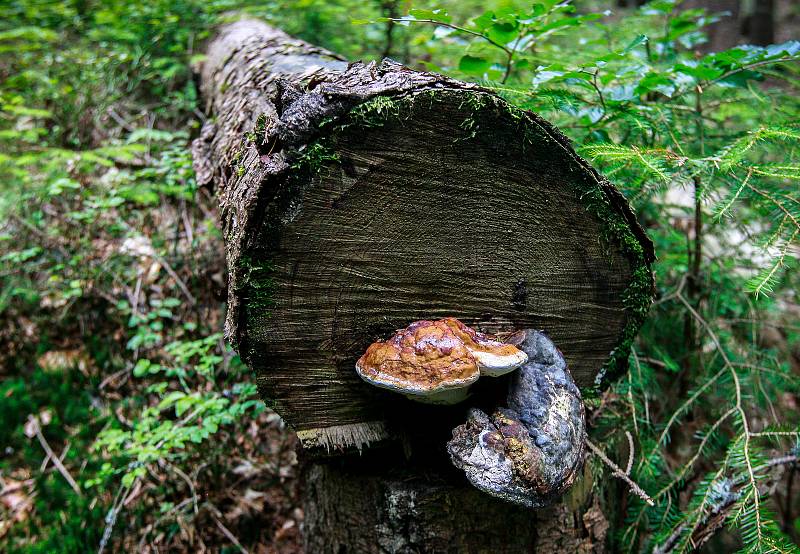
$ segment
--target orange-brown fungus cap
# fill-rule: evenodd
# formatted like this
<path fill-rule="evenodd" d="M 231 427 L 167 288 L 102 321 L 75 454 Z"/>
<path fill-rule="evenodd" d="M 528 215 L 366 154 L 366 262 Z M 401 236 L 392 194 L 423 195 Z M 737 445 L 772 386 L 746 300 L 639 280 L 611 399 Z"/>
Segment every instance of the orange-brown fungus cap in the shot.
<path fill-rule="evenodd" d="M 505 343 L 477 331 L 465 325 L 456 318 L 447 318 L 442 320 L 465 345 L 470 351 L 477 362 L 482 374 L 490 376 L 498 376 L 509 372 L 524 364 L 527 360 L 527 355 L 514 345 Z"/>
<path fill-rule="evenodd" d="M 430 321 L 423 320 L 413 323 L 386 341 L 373 343 L 355 365 L 360 376 L 371 384 L 403 393 L 422 395 L 452 388 L 465 388 L 477 380 L 480 375 L 478 364 L 462 340 L 457 336 L 448 320 Z"/>
<path fill-rule="evenodd" d="M 527 355 L 515 346 L 501 342 L 468 327 L 455 318 L 447 318 L 437 321 L 418 321 L 399 331 L 389 340 L 372 344 L 356 364 L 357 373 L 366 381 L 376 386 L 399 392 L 422 402 L 445 404 L 454 404 L 467 398 L 469 386 L 482 375 L 496 377 L 512 371 L 527 361 Z"/>
<path fill-rule="evenodd" d="M 488 352 L 501 356 L 516 355 L 520 350 L 514 345 L 505 343 L 469 327 L 456 318 L 449 317 L 441 320 L 436 323 L 443 323 L 451 329 L 454 335 L 460 339 L 471 351 L 479 351 Z"/>

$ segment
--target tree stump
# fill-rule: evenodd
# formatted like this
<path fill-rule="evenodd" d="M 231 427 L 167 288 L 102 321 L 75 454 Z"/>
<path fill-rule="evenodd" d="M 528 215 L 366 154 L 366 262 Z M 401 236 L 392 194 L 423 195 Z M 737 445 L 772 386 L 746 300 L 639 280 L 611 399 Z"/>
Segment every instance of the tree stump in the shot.
<path fill-rule="evenodd" d="M 434 74 L 414 71 L 392 61 L 349 64 L 334 54 L 295 39 L 258 21 L 244 20 L 225 26 L 209 45 L 199 80 L 208 118 L 193 148 L 198 182 L 216 185 L 229 272 L 226 335 L 256 374 L 261 396 L 297 433 L 310 459 L 333 454 L 339 459 L 310 462 L 307 468 L 305 538 L 312 552 L 527 551 L 535 544 L 563 544 L 569 550 L 587 539 L 586 524 L 563 505 L 543 517 L 474 491 L 448 462 L 445 447 L 451 429 L 464 421 L 467 406 L 425 407 L 370 387 L 359 379 L 353 365 L 369 344 L 416 320 L 453 316 L 483 332 L 502 333 L 524 328 L 544 329 L 563 353 L 583 393 L 603 386 L 624 368 L 631 343 L 646 314 L 652 295 L 652 247 L 621 194 L 575 153 L 566 137 L 537 115 L 513 107 L 489 90 Z M 502 381 L 482 387 L 468 404 L 492 408 L 506 384 Z M 569 528 L 546 523 L 562 513 L 572 514 Z M 579 542 L 566 544 L 560 537 L 565 533 Z"/>

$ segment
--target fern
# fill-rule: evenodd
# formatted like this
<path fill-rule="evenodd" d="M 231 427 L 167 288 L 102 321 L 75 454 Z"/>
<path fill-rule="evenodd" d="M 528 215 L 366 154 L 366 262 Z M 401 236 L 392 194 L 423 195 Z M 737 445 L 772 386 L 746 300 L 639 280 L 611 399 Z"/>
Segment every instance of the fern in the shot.
<path fill-rule="evenodd" d="M 637 166 L 645 175 L 653 177 L 664 183 L 670 182 L 671 178 L 665 157 L 655 150 L 643 150 L 636 147 L 630 147 L 611 144 L 596 144 L 583 147 L 580 151 L 593 159 L 627 164 Z"/>
<path fill-rule="evenodd" d="M 748 154 L 759 142 L 768 141 L 780 141 L 795 142 L 800 141 L 800 130 L 790 127 L 763 127 L 755 131 L 751 131 L 723 149 L 716 157 L 721 171 L 728 171 L 736 165 L 742 162 Z"/>
<path fill-rule="evenodd" d="M 786 241 L 778 256 L 773 261 L 771 265 L 763 269 L 756 275 L 745 282 L 745 289 L 756 296 L 772 294 L 779 283 L 782 275 L 788 265 L 795 259 L 788 255 L 788 247 L 797 238 L 798 231 L 795 231 L 790 239 Z"/>

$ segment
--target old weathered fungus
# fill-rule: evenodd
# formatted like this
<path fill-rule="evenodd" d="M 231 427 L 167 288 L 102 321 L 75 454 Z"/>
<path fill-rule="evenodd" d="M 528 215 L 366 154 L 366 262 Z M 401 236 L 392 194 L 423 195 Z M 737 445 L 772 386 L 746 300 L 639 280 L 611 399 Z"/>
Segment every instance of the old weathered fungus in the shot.
<path fill-rule="evenodd" d="M 510 339 L 527 354 L 528 360 L 513 377 L 507 400 L 508 407 L 497 409 L 491 417 L 477 408 L 471 409 L 466 423 L 456 428 L 447 447 L 454 465 L 464 471 L 469 481 L 477 488 L 489 494 L 528 507 L 541 507 L 554 501 L 572 483 L 582 464 L 585 445 L 584 411 L 579 390 L 574 383 L 561 353 L 543 333 L 531 329 L 517 333 Z"/>
<path fill-rule="evenodd" d="M 356 364 L 356 369 L 360 377 L 370 384 L 400 393 L 414 400 L 435 404 L 453 404 L 466 400 L 469 387 L 482 375 L 496 377 L 514 370 L 527 361 L 527 355 L 515 346 L 501 342 L 474 330 L 453 317 L 436 321 L 418 321 L 395 333 L 389 340 L 372 343 Z"/>

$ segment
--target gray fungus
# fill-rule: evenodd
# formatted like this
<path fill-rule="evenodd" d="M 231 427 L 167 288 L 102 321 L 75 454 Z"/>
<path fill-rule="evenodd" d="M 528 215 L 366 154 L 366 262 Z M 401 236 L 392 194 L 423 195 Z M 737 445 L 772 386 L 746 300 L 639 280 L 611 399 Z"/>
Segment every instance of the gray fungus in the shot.
<path fill-rule="evenodd" d="M 569 487 L 582 466 L 585 446 L 584 409 L 579 390 L 573 381 L 562 354 L 545 334 L 533 329 L 517 332 L 509 341 L 528 354 L 528 361 L 513 375 L 507 397 L 507 407 L 498 409 L 490 416 L 476 408 L 470 409 L 466 423 L 455 428 L 447 448 L 454 465 L 463 471 L 471 484 L 486 493 L 526 507 L 543 507 L 554 501 Z"/>

